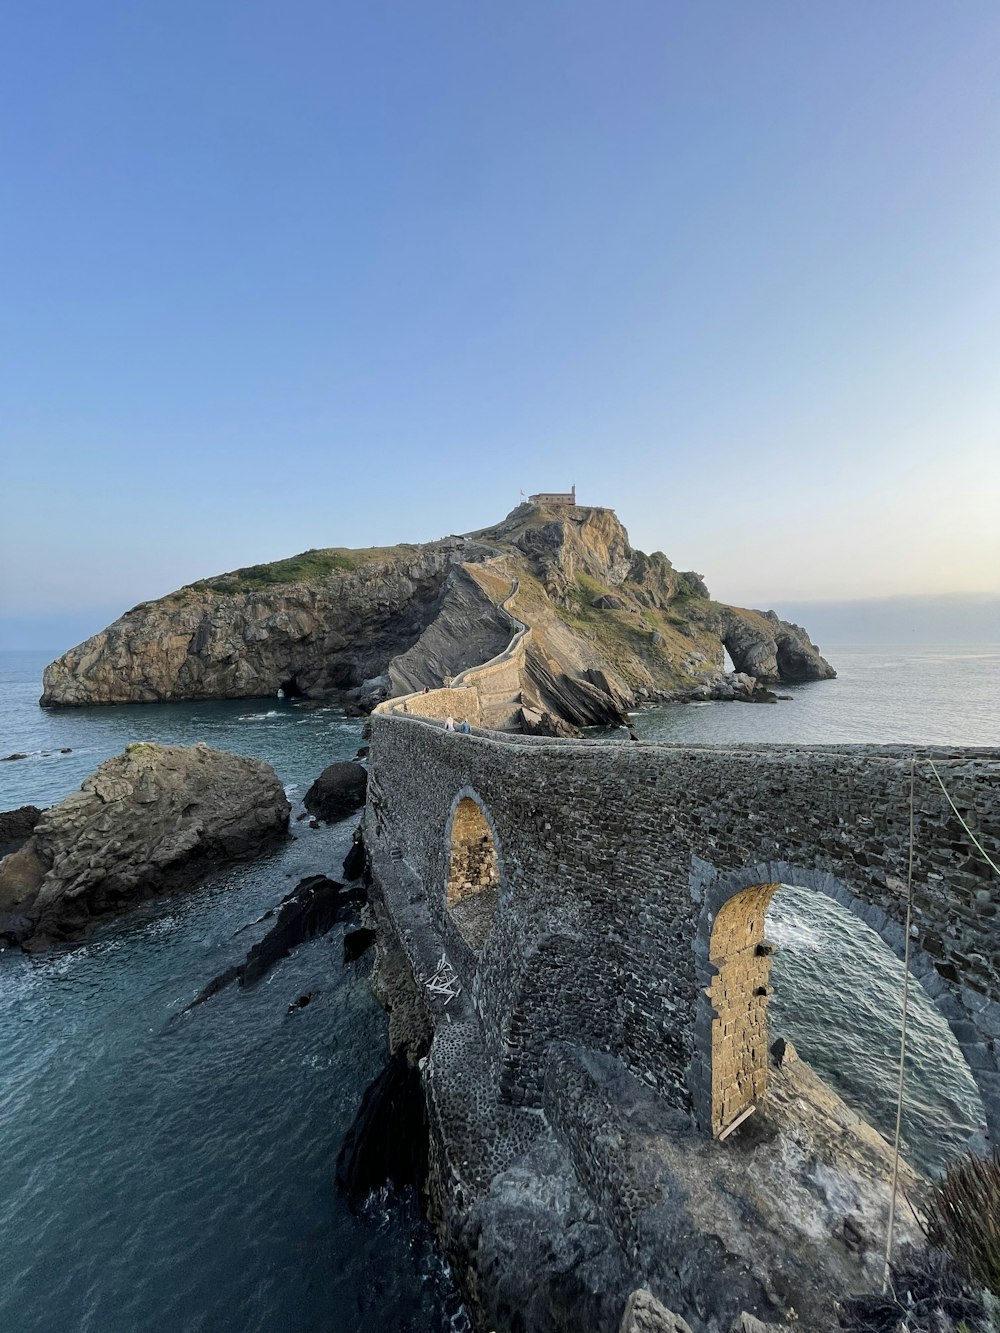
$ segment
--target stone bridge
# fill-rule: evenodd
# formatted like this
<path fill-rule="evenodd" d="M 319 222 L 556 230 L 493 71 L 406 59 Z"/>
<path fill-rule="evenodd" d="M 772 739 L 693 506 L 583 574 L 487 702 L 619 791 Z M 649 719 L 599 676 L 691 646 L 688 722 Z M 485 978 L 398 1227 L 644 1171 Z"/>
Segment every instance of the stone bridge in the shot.
<path fill-rule="evenodd" d="M 912 971 L 946 1017 L 979 1085 L 991 1141 L 1000 1144 L 1000 881 L 972 845 L 929 766 L 932 761 L 963 818 L 994 862 L 1000 862 L 1000 751 L 982 749 L 752 745 L 714 747 L 552 740 L 492 733 L 450 734 L 432 720 L 373 715 L 366 840 L 391 923 L 417 977 L 426 977 L 443 952 L 461 979 L 489 1083 L 475 1092 L 511 1109 L 543 1107 L 550 1055 L 567 1043 L 610 1054 L 708 1133 L 718 1135 L 766 1093 L 769 947 L 763 934 L 766 905 L 783 882 L 812 888 L 848 907 L 902 956 L 906 907 L 912 770 L 914 795 Z M 830 993 L 830 1020 L 836 1022 L 838 996 Z"/>

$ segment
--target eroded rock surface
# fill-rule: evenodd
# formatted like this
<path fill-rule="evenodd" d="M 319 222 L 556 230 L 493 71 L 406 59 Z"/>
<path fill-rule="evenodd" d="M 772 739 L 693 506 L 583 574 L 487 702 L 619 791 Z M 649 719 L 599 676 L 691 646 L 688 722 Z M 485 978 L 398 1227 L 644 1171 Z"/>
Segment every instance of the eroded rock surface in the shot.
<path fill-rule="evenodd" d="M 75 936 L 94 919 L 130 903 L 192 884 L 223 863 L 256 855 L 287 832 L 290 807 L 275 771 L 264 762 L 209 749 L 203 745 L 184 747 L 137 744 L 101 765 L 75 793 L 42 814 L 26 843 L 0 863 L 0 933 L 30 947 Z"/>

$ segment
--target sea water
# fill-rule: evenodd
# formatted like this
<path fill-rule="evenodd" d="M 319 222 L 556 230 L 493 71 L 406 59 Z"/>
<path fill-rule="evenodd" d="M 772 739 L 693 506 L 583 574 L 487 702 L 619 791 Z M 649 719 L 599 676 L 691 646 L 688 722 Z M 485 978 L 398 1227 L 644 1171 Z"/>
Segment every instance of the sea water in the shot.
<path fill-rule="evenodd" d="M 338 874 L 354 821 L 316 830 L 294 822 L 294 840 L 265 858 L 214 876 L 194 890 L 136 908 L 78 943 L 30 960 L 9 949 L 0 956 L 0 1330 L 111 1333 L 128 1330 L 435 1330 L 466 1327 L 458 1300 L 412 1197 L 395 1206 L 374 1198 L 362 1216 L 352 1216 L 333 1184 L 336 1155 L 364 1088 L 385 1058 L 385 1019 L 370 993 L 367 961 L 342 964 L 342 928 L 302 946 L 254 990 L 227 989 L 182 1019 L 176 1017 L 208 980 L 242 957 L 262 931 L 252 924 L 305 874 Z M 53 803 L 72 791 L 101 762 L 135 740 L 208 745 L 265 759 L 275 767 L 294 803 L 326 764 L 355 755 L 361 725 L 333 708 L 276 699 L 44 711 L 36 706 L 46 654 L 0 653 L 0 756 L 18 751 L 29 757 L 0 765 L 0 809 Z M 890 649 L 831 653 L 840 678 L 794 688 L 792 703 L 677 705 L 640 712 L 632 722 L 643 738 L 678 741 L 903 742 L 1000 745 L 1000 651 Z M 771 1021 L 856 1107 L 884 1130 L 891 1129 L 902 969 L 878 938 L 827 900 L 789 887 L 774 898 L 768 934 L 777 941 Z M 979 1099 L 945 1025 L 918 992 L 912 1012 L 906 1134 L 914 1161 L 932 1170 L 980 1123 Z M 289 1013 L 290 1003 L 309 992 L 311 1004 Z M 830 1023 L 830 992 L 838 994 L 837 1023 Z"/>

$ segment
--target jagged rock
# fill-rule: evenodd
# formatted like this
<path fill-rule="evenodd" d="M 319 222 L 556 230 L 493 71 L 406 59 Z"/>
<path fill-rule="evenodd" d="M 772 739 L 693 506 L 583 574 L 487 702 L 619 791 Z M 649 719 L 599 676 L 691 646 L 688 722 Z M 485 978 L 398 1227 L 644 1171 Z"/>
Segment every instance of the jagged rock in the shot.
<path fill-rule="evenodd" d="M 275 925 L 251 948 L 242 964 L 232 966 L 212 979 L 178 1017 L 198 1007 L 234 981 L 242 988 L 252 988 L 267 976 L 277 963 L 286 957 L 303 942 L 327 933 L 335 925 L 364 904 L 367 895 L 362 887 L 349 888 L 322 875 L 305 878 L 282 900 Z"/>
<path fill-rule="evenodd" d="M 780 620 L 774 611 L 762 612 L 722 606 L 717 619 L 718 632 L 738 672 L 743 672 L 765 682 L 827 679 L 837 674 L 821 655 L 801 627 Z"/>
<path fill-rule="evenodd" d="M 354 760 L 330 764 L 311 785 L 303 797 L 303 804 L 314 816 L 329 823 L 343 818 L 360 808 L 365 802 L 368 775 L 366 769 Z"/>
<path fill-rule="evenodd" d="M 620 597 L 610 594 L 603 594 L 594 598 L 591 602 L 591 606 L 597 609 L 608 610 L 623 610 L 627 608 L 627 603 Z"/>
<path fill-rule="evenodd" d="M 11 762 L 21 760 L 28 757 L 26 753 L 15 752 L 3 757 L 0 762 Z"/>
<path fill-rule="evenodd" d="M 409 1063 L 404 1049 L 399 1048 L 366 1091 L 354 1123 L 344 1139 L 337 1162 L 337 1182 L 346 1193 L 352 1207 L 357 1207 L 371 1191 L 387 1183 L 399 1188 L 411 1184 L 421 1188 L 427 1170 L 427 1128 L 424 1095 L 418 1068 Z"/>
<path fill-rule="evenodd" d="M 682 590 L 690 594 L 701 598 L 708 599 L 710 594 L 703 576 L 693 571 L 679 573 L 678 578 L 682 586 Z"/>
<path fill-rule="evenodd" d="M 105 762 L 82 784 L 81 789 L 42 814 L 24 845 L 0 862 L 0 933 L 33 947 L 50 940 L 71 938 L 96 918 L 134 901 L 192 884 L 223 863 L 257 854 L 287 831 L 290 808 L 281 783 L 268 763 L 197 746 L 164 746 L 142 743 Z"/>
<path fill-rule="evenodd" d="M 578 736 L 579 732 L 577 728 L 548 712 L 542 712 L 523 706 L 521 710 L 522 726 L 523 734 L 542 736 L 572 738 Z"/>
<path fill-rule="evenodd" d="M 364 841 L 363 826 L 359 824 L 352 834 L 352 845 L 343 862 L 343 872 L 347 881 L 357 880 L 365 873 L 366 863 L 366 855 Z"/>
<path fill-rule="evenodd" d="M 31 835 L 42 814 L 42 809 L 28 804 L 12 811 L 0 812 L 0 859 L 19 849 Z"/>
<path fill-rule="evenodd" d="M 672 1312 L 656 1299 L 648 1289 L 639 1288 L 629 1296 L 618 1333 L 692 1333 L 690 1326 L 685 1320 Z"/>

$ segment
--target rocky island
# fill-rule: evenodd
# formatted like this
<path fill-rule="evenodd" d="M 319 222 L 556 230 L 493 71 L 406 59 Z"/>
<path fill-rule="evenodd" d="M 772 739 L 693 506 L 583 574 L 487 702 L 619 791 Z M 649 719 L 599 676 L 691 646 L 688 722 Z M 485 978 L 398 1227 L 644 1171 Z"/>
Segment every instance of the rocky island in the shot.
<path fill-rule="evenodd" d="M 266 762 L 216 751 L 202 744 L 188 747 L 136 743 L 101 765 L 75 792 L 44 813 L 30 806 L 5 817 L 8 839 L 0 866 L 0 936 L 29 949 L 78 936 L 98 917 L 163 892 L 189 886 L 223 864 L 258 854 L 287 833 L 290 807 L 279 778 Z"/>
<path fill-rule="evenodd" d="M 284 696 L 336 697 L 353 710 L 367 712 L 384 700 L 446 685 L 466 671 L 503 653 L 518 634 L 524 640 L 492 703 L 493 721 L 514 730 L 562 730 L 621 721 L 623 711 L 645 701 L 683 697 L 756 698 L 770 684 L 828 678 L 835 674 L 803 629 L 767 613 L 713 601 L 700 574 L 676 571 L 665 554 L 635 551 L 614 511 L 605 508 L 537 503 L 521 505 L 497 526 L 424 544 L 357 550 L 330 548 L 201 580 L 156 601 L 141 604 L 46 668 L 41 703 L 47 707 L 175 700 Z M 723 651 L 728 652 L 736 671 L 726 674 Z"/>

